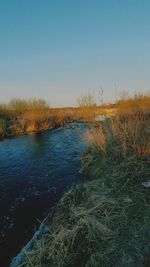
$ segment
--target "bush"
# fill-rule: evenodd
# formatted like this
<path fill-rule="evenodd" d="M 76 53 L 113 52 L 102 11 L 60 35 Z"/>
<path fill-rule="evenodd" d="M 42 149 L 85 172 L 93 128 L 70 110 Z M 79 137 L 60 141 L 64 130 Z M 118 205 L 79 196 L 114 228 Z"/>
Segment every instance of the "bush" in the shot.
<path fill-rule="evenodd" d="M 34 98 L 34 99 L 27 100 L 23 99 L 14 99 L 10 101 L 8 105 L 9 109 L 14 111 L 18 114 L 21 114 L 25 112 L 25 111 L 40 110 L 46 109 L 50 107 L 49 106 L 46 102 L 46 101 L 42 99 L 38 99 Z"/>

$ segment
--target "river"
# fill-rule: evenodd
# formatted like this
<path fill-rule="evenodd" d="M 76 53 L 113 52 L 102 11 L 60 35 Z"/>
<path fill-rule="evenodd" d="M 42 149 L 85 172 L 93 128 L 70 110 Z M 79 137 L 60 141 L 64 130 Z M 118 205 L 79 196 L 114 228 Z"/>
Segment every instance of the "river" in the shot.
<path fill-rule="evenodd" d="M 72 185 L 77 183 L 82 180 L 83 176 L 79 172 L 81 161 L 81 155 L 87 148 L 87 144 L 83 141 L 83 133 L 89 129 L 89 125 L 82 123 L 73 123 L 61 128 L 36 134 L 34 133 L 10 139 L 6 139 L 0 142 L 0 267 L 8 267 L 10 261 L 26 243 L 32 236 L 38 227 L 42 219 L 46 217 L 51 208 L 54 207 L 64 192 L 69 189 Z"/>

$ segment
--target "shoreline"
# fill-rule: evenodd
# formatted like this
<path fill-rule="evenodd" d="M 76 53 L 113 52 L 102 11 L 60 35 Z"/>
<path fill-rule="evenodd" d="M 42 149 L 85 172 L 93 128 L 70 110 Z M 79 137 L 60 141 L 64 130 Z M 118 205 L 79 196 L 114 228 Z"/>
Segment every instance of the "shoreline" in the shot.
<path fill-rule="evenodd" d="M 10 140 L 17 137 L 24 136 L 32 134 L 38 134 L 43 133 L 49 131 L 60 129 L 72 123 L 87 123 L 89 124 L 93 122 L 90 120 L 86 121 L 88 120 L 83 121 L 85 120 L 73 120 L 71 121 L 66 123 L 62 125 L 59 125 L 55 127 L 51 127 L 47 129 L 38 130 L 30 131 L 25 131 L 18 134 L 12 136 L 8 136 L 0 137 L 0 142 L 4 140 L 9 140 L 10 138 Z"/>
<path fill-rule="evenodd" d="M 35 242 L 41 238 L 42 238 L 42 235 L 47 234 L 49 230 L 49 228 L 45 225 L 47 218 L 48 220 L 49 214 L 41 223 L 37 231 L 34 233 L 32 238 L 28 241 L 26 245 L 22 247 L 22 248 L 15 257 L 13 257 L 11 261 L 9 266 L 12 267 L 18 267 L 16 266 L 21 265 L 26 258 L 26 252 L 27 252 L 31 251 L 33 247 Z"/>

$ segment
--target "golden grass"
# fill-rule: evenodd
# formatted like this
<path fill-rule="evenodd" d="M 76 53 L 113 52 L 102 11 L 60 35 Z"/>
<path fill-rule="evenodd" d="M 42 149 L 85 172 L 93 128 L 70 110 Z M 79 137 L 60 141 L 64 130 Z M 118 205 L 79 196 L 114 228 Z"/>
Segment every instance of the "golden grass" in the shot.
<path fill-rule="evenodd" d="M 126 154 L 131 150 L 139 157 L 142 158 L 149 157 L 150 155 L 150 119 L 144 114 L 140 115 L 138 114 L 132 115 L 126 117 L 118 116 L 115 118 L 111 120 L 112 133 L 113 137 L 121 146 L 123 153 Z"/>
<path fill-rule="evenodd" d="M 1 122 L 0 137 L 12 136 L 23 133 L 32 131 L 36 132 L 54 128 L 61 127 L 67 123 L 75 121 L 79 121 L 90 122 L 98 115 L 102 114 L 106 114 L 110 111 L 112 114 L 114 106 L 113 105 L 107 106 L 104 105 L 100 107 L 96 106 L 97 105 L 91 106 L 84 106 L 73 108 L 74 107 L 62 108 L 50 108 L 48 104 L 47 104 L 45 100 L 33 98 L 28 100 L 24 99 L 15 99 L 11 100 L 8 104 L 0 104 L 0 116 Z M 6 127 L 2 127 L 4 123 Z"/>
<path fill-rule="evenodd" d="M 105 160 L 98 156 L 94 151 L 90 152 L 85 156 L 83 168 L 87 172 L 91 180 L 77 186 L 65 194 L 56 207 L 53 217 L 49 216 L 45 222 L 45 227 L 47 228 L 47 232 L 34 242 L 31 249 L 24 251 L 24 258 L 18 267 L 32 267 L 30 266 L 43 267 L 53 266 L 62 267 L 97 267 L 101 266 L 106 267 L 138 267 L 148 267 L 149 255 L 149 246 L 150 242 L 149 235 L 149 214 L 150 216 L 148 190 L 141 185 L 142 179 L 147 179 L 149 174 L 149 166 L 146 162 L 136 161 L 133 157 L 119 161 L 114 164 L 114 157 L 108 156 Z"/>
<path fill-rule="evenodd" d="M 104 153 L 106 154 L 107 150 L 109 150 L 109 146 L 112 142 L 116 142 L 119 146 L 120 151 L 125 157 L 128 153 L 132 153 L 136 154 L 140 158 L 150 158 L 150 95 L 136 96 L 132 99 L 122 100 L 117 103 L 117 108 L 116 115 L 111 117 L 110 119 L 105 121 L 104 123 L 100 123 L 98 127 L 93 128 L 90 132 L 86 134 L 85 138 L 92 146 L 97 147 Z"/>
<path fill-rule="evenodd" d="M 92 146 L 100 148 L 100 149 L 104 154 L 106 153 L 106 149 L 107 143 L 106 136 L 102 125 L 99 125 L 99 127 L 94 129 L 94 128 L 85 133 L 85 135 L 84 136 L 86 141 Z"/>

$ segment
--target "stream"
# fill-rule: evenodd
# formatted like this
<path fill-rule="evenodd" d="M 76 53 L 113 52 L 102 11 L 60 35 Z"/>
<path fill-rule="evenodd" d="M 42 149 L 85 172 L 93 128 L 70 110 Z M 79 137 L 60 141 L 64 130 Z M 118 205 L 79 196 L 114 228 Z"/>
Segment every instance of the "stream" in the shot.
<path fill-rule="evenodd" d="M 87 149 L 87 145 L 84 141 L 83 136 L 85 132 L 89 129 L 89 125 L 84 123 L 71 123 L 65 127 L 40 133 L 34 133 L 0 141 L 0 267 L 8 267 L 11 260 L 29 240 L 38 228 L 42 220 L 47 216 L 51 209 L 51 208 L 55 206 L 65 191 L 66 191 L 73 185 L 79 183 L 85 177 L 79 172 L 81 164 L 81 155 Z"/>

